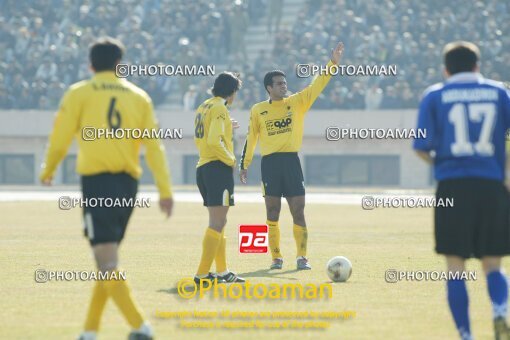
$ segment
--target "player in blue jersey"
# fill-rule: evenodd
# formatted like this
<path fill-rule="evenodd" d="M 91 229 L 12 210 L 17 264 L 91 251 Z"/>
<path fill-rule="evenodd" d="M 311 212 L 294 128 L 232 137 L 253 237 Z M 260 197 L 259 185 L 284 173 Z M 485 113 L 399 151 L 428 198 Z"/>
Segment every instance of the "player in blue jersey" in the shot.
<path fill-rule="evenodd" d="M 454 42 L 446 45 L 443 53 L 446 81 L 432 86 L 425 91 L 419 110 L 418 129 L 426 129 L 426 138 L 414 140 L 414 148 L 420 158 L 433 165 L 435 177 L 438 182 L 435 200 L 453 198 L 453 207 L 435 207 L 435 232 L 436 252 L 445 256 L 449 273 L 462 273 L 465 269 L 465 260 L 471 257 L 480 258 L 486 275 L 489 294 L 492 304 L 496 339 L 510 339 L 510 334 L 506 322 L 508 290 L 506 277 L 501 270 L 501 257 L 510 254 L 509 201 L 508 192 L 504 185 L 505 177 L 505 135 L 510 126 L 510 96 L 501 84 L 484 78 L 479 72 L 480 51 L 474 44 L 466 42 Z M 462 339 L 472 339 L 468 308 L 468 295 L 464 279 L 452 279 L 447 282 L 447 293 L 449 306 L 458 330 Z"/>

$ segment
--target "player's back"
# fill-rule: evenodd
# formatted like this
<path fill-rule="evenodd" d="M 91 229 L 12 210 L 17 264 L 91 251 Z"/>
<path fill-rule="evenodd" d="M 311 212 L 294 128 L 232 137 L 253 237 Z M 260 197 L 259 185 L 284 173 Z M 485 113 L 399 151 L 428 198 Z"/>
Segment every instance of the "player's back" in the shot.
<path fill-rule="evenodd" d="M 203 102 L 198 108 L 195 115 L 195 133 L 194 140 L 199 153 L 199 160 L 197 166 L 198 167 L 212 161 L 219 160 L 223 160 L 219 156 L 214 143 L 209 139 L 211 136 L 210 131 L 212 127 L 213 120 L 220 120 L 224 123 L 218 126 L 222 126 L 222 131 L 215 131 L 224 136 L 221 140 L 221 148 L 226 150 L 227 153 L 233 153 L 233 143 L 232 139 L 233 135 L 229 112 L 225 104 L 225 99 L 218 97 L 212 97 Z"/>
<path fill-rule="evenodd" d="M 153 128 L 154 124 L 152 117 L 152 104 L 149 96 L 141 89 L 124 79 L 117 78 L 114 72 L 110 71 L 98 72 L 89 80 L 83 81 L 72 85 L 64 97 L 61 106 L 61 110 L 69 111 L 69 113 L 79 125 L 76 129 L 79 133 L 78 138 L 79 149 L 77 169 L 80 174 L 91 174 L 101 172 L 110 172 L 114 173 L 128 170 L 133 176 L 137 176 L 141 170 L 138 163 L 139 152 L 141 142 L 140 133 Z"/>
<path fill-rule="evenodd" d="M 472 177 L 503 180 L 504 176 L 505 148 L 505 140 L 506 132 L 510 125 L 510 110 L 508 94 L 502 85 L 496 82 L 483 78 L 480 74 L 467 72 L 454 75 L 444 83 L 435 85 L 427 89 L 420 105 L 418 128 L 426 129 L 427 138 L 415 140 L 415 148 L 428 151 L 435 150 L 435 176 L 437 180 Z"/>

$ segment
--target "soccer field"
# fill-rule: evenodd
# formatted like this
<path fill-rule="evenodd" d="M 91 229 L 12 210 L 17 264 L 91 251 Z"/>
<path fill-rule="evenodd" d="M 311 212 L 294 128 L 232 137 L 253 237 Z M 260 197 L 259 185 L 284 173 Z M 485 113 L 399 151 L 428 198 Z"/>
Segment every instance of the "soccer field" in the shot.
<path fill-rule="evenodd" d="M 324 339 L 455 339 L 457 335 L 445 298 L 445 282 L 415 281 L 385 282 L 385 271 L 389 269 L 422 271 L 443 270 L 443 259 L 433 253 L 432 223 L 433 209 L 379 209 L 367 211 L 356 205 L 309 204 L 306 209 L 309 231 L 309 257 L 314 270 L 295 272 L 295 247 L 290 216 L 285 203 L 282 207 L 281 225 L 282 235 L 282 252 L 286 260 L 283 271 L 267 271 L 271 256 L 267 254 L 239 254 L 237 247 L 237 228 L 240 224 L 265 222 L 264 204 L 241 203 L 231 209 L 227 226 L 227 258 L 230 268 L 253 283 L 323 283 L 328 281 L 325 269 L 326 260 L 336 255 L 348 256 L 353 265 L 353 273 L 348 282 L 333 284 L 333 298 L 313 301 L 295 299 L 271 300 L 194 299 L 185 300 L 176 293 L 176 284 L 180 279 L 194 275 L 199 260 L 204 229 L 207 225 L 206 209 L 198 203 L 177 202 L 172 220 L 165 220 L 155 206 L 147 209 L 136 209 L 120 252 L 121 264 L 133 289 L 134 295 L 153 325 L 157 339 L 233 338 L 258 339 L 263 336 L 269 339 L 317 338 Z M 77 209 L 66 211 L 58 210 L 56 202 L 1 202 L 0 207 L 0 253 L 2 284 L 1 339 L 68 339 L 76 337 L 81 332 L 93 282 L 81 281 L 57 281 L 35 283 L 34 270 L 94 270 L 89 244 L 82 236 L 81 211 Z M 357 314 L 351 319 L 331 319 L 328 329 L 187 329 L 180 327 L 178 319 L 156 318 L 156 311 L 226 311 L 353 311 Z M 472 327 L 476 339 L 492 339 L 492 315 L 484 277 L 477 262 L 469 261 L 468 270 L 477 271 L 477 281 L 468 282 Z M 103 316 L 100 339 L 123 339 L 130 329 L 110 300 Z"/>

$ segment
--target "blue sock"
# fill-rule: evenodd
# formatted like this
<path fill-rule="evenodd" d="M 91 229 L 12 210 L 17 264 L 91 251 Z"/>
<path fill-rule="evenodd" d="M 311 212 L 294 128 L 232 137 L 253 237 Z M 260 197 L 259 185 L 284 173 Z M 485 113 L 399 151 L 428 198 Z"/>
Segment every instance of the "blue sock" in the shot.
<path fill-rule="evenodd" d="M 493 310 L 493 314 L 494 318 L 501 317 L 506 318 L 507 314 L 508 287 L 506 278 L 500 270 L 491 272 L 487 276 L 487 283 L 490 297 L 492 302 Z"/>
<path fill-rule="evenodd" d="M 463 340 L 471 339 L 471 335 L 468 309 L 469 303 L 468 295 L 466 287 L 464 280 L 447 280 L 448 301 L 451 312 L 460 335 Z"/>

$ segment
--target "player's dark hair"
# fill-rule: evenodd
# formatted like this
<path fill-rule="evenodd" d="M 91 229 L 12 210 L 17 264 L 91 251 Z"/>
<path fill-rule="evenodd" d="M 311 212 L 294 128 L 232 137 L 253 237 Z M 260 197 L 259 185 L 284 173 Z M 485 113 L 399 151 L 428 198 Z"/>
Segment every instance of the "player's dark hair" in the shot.
<path fill-rule="evenodd" d="M 115 70 L 116 64 L 120 59 L 121 61 L 124 51 L 124 46 L 119 40 L 109 37 L 101 37 L 91 45 L 90 50 L 89 58 L 93 68 L 97 72 L 108 70 Z"/>
<path fill-rule="evenodd" d="M 231 96 L 235 92 L 236 92 L 240 89 L 242 85 L 242 81 L 241 81 L 236 74 L 229 72 L 222 72 L 215 80 L 213 87 L 211 91 L 214 96 L 218 96 L 224 98 Z"/>
<path fill-rule="evenodd" d="M 469 42 L 463 41 L 455 41 L 457 42 L 452 42 L 446 45 L 443 51 L 444 64 L 449 74 L 451 75 L 462 72 L 471 72 L 474 70 L 480 59 L 480 52 L 478 47 L 474 44 Z"/>
<path fill-rule="evenodd" d="M 264 77 L 264 87 L 268 93 L 267 86 L 273 86 L 273 77 L 277 76 L 281 76 L 286 77 L 285 73 L 283 71 L 279 70 L 272 70 L 274 71 L 267 72 L 265 76 Z"/>

